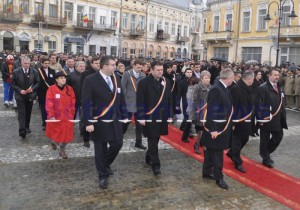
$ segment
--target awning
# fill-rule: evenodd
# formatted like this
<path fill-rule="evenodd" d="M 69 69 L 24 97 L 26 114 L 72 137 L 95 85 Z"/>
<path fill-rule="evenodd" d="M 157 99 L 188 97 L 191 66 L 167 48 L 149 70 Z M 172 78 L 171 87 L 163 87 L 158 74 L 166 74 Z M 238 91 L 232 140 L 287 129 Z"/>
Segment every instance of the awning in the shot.
<path fill-rule="evenodd" d="M 83 38 L 71 37 L 66 37 L 64 40 L 64 42 L 77 43 L 84 43 L 84 39 Z"/>

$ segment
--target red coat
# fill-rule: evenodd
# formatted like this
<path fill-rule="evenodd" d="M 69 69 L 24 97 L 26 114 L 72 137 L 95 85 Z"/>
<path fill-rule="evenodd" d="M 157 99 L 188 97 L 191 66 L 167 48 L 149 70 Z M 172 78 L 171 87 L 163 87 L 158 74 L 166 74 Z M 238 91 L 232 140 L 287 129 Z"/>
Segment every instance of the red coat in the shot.
<path fill-rule="evenodd" d="M 63 143 L 68 143 L 74 140 L 74 122 L 68 121 L 74 119 L 75 109 L 75 95 L 72 87 L 68 86 L 68 96 L 67 93 L 67 89 L 65 86 L 63 90 L 59 89 L 56 84 L 49 87 L 47 91 L 46 98 L 46 105 L 47 119 L 55 118 L 55 120 L 61 120 L 58 122 L 47 122 L 46 127 L 46 136 L 56 142 Z"/>

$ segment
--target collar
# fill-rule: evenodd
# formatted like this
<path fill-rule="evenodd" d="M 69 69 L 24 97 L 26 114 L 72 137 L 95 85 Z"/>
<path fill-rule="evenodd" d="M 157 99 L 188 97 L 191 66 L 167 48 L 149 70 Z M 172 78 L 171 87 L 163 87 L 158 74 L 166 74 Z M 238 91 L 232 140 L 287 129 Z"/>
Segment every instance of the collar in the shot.
<path fill-rule="evenodd" d="M 223 85 L 226 89 L 227 87 L 224 82 L 220 79 L 219 81 L 220 81 L 222 85 L 223 83 Z"/>
<path fill-rule="evenodd" d="M 106 78 L 109 77 L 110 79 L 110 76 L 108 76 L 102 73 L 101 69 L 99 72 L 101 76 L 102 76 L 105 81 L 106 81 Z"/>

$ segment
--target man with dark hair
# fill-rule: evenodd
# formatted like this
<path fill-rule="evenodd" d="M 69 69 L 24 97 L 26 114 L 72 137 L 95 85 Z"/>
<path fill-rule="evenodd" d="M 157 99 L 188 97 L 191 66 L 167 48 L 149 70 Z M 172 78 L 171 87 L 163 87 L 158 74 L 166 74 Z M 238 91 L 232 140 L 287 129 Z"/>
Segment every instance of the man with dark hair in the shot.
<path fill-rule="evenodd" d="M 121 120 L 128 121 L 128 115 L 124 96 L 119 78 L 114 75 L 115 62 L 113 57 L 109 56 L 102 56 L 100 63 L 100 71 L 88 76 L 84 81 L 82 92 L 82 108 L 84 116 L 84 120 L 86 127 L 86 131 L 91 133 L 91 138 L 94 142 L 95 158 L 96 167 L 99 174 L 100 186 L 102 189 L 106 189 L 108 185 L 108 177 L 114 173 L 110 167 L 117 156 L 123 144 L 123 126 Z M 106 145 L 109 144 L 109 149 Z"/>
<path fill-rule="evenodd" d="M 140 124 L 144 126 L 143 130 L 144 132 L 144 136 L 147 137 L 148 143 L 148 148 L 145 159 L 146 163 L 151 166 L 155 176 L 161 173 L 160 168 L 160 163 L 158 151 L 158 143 L 161 135 L 168 135 L 168 120 L 171 120 L 172 112 L 172 99 L 170 82 L 162 76 L 163 74 L 163 63 L 157 61 L 151 62 L 151 74 L 147 77 L 143 79 L 138 83 L 137 92 L 137 120 L 139 120 Z"/>
<path fill-rule="evenodd" d="M 137 108 L 136 103 L 136 97 L 138 84 L 142 79 L 146 77 L 146 75 L 142 72 L 141 71 L 143 63 L 141 60 L 135 60 L 133 65 L 133 69 L 124 72 L 121 82 L 125 97 L 128 113 L 128 119 L 132 119 L 133 115 L 136 119 Z M 135 124 L 136 140 L 135 147 L 140 148 L 138 149 L 146 150 L 147 148 L 142 143 L 142 127 L 138 121 L 137 120 Z M 123 133 L 125 134 L 127 130 L 130 123 L 126 123 L 123 127 Z"/>
<path fill-rule="evenodd" d="M 234 79 L 232 83 L 228 88 L 229 90 L 236 84 L 238 84 L 236 83 L 240 80 L 242 76 L 242 72 L 240 71 L 234 71 Z"/>
<path fill-rule="evenodd" d="M 279 69 L 273 68 L 269 70 L 268 76 L 268 80 L 259 87 L 257 91 L 258 93 L 257 119 L 260 123 L 260 155 L 264 161 L 262 162 L 266 167 L 273 168 L 274 166 L 274 162 L 271 158 L 270 154 L 274 152 L 279 145 L 283 137 L 283 128 L 287 129 L 286 115 L 285 108 L 285 98 L 284 93 L 282 87 L 278 85 L 279 77 Z"/>

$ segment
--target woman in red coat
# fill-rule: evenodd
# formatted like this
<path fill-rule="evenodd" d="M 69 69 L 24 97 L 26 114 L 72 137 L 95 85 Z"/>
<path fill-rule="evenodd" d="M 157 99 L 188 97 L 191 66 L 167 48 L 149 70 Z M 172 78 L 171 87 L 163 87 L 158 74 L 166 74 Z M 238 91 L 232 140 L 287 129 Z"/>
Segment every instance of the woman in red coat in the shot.
<path fill-rule="evenodd" d="M 46 108 L 48 121 L 46 125 L 46 136 L 52 140 L 51 146 L 55 151 L 57 148 L 57 142 L 60 147 L 60 151 L 59 154 L 63 159 L 67 159 L 68 157 L 65 152 L 65 146 L 74 139 L 74 122 L 69 120 L 73 120 L 75 112 L 75 95 L 73 90 L 71 86 L 66 85 L 66 75 L 62 72 L 58 72 L 55 76 L 56 80 L 56 84 L 49 87 L 47 91 L 46 98 Z"/>

